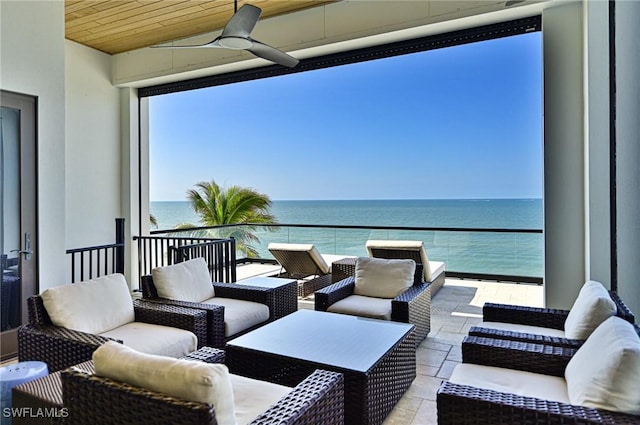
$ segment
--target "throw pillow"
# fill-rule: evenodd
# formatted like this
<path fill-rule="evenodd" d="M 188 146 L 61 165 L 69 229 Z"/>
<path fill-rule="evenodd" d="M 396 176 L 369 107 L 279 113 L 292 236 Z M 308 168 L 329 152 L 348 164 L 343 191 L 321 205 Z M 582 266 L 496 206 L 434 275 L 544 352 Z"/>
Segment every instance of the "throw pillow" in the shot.
<path fill-rule="evenodd" d="M 168 299 L 195 302 L 201 302 L 216 296 L 207 265 L 203 258 L 196 258 L 169 266 L 153 268 L 152 273 L 153 280 L 159 297 Z"/>
<path fill-rule="evenodd" d="M 611 298 L 607 290 L 600 282 L 590 280 L 586 282 L 581 289 L 568 315 L 564 325 L 566 338 L 585 340 L 604 320 L 616 314 L 617 308 L 614 302 Z"/>
<path fill-rule="evenodd" d="M 640 415 L 640 339 L 634 326 L 622 319 L 614 316 L 607 319 L 595 330 L 578 350 L 569 362 L 565 370 L 565 376 L 569 398 L 572 404 Z"/>
<path fill-rule="evenodd" d="M 235 425 L 234 401 L 231 383 L 227 367 L 223 364 L 212 364 L 196 361 L 172 358 L 141 353 L 124 345 L 109 341 L 101 346 L 94 352 L 93 357 L 96 375 L 123 382 L 160 393 L 187 400 L 211 404 L 214 406 L 217 424 Z"/>
<path fill-rule="evenodd" d="M 372 297 L 383 298 L 394 298 L 405 290 L 413 285 L 416 264 L 413 260 L 397 259 L 385 259 L 377 258 L 361 257 L 356 260 L 355 283 L 354 294 Z"/>
<path fill-rule="evenodd" d="M 97 334 L 117 328 L 135 320 L 134 307 L 127 282 L 122 274 L 113 274 L 82 282 L 54 287 L 45 290 L 41 295 L 44 306 L 54 325 L 89 333 Z"/>

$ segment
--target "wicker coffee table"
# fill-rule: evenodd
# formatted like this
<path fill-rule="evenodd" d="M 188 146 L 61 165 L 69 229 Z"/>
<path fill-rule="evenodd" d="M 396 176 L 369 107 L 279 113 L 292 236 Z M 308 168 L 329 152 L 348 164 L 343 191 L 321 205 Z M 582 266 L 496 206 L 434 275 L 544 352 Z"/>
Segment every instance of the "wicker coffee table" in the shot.
<path fill-rule="evenodd" d="M 413 325 L 310 310 L 300 310 L 285 317 L 232 340 L 226 345 L 226 363 L 232 373 L 294 387 L 315 369 L 324 369 L 343 373 L 345 378 L 345 419 L 347 424 L 363 424 L 368 425 L 381 424 L 416 376 L 416 358 Z"/>

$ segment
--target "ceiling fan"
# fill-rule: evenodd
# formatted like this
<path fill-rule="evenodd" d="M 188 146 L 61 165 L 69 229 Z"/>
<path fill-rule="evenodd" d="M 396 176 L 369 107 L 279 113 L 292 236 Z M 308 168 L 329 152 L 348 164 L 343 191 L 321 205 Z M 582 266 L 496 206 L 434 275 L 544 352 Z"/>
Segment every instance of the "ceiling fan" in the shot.
<path fill-rule="evenodd" d="M 237 6 L 237 0 L 234 0 L 234 14 L 224 28 L 220 36 L 207 43 L 196 45 L 158 45 L 150 47 L 161 48 L 224 48 L 238 50 L 247 50 L 256 56 L 290 68 L 295 67 L 300 61 L 284 52 L 250 37 L 250 33 L 254 28 L 262 12 L 261 8 L 248 4 L 244 4 L 238 11 Z"/>

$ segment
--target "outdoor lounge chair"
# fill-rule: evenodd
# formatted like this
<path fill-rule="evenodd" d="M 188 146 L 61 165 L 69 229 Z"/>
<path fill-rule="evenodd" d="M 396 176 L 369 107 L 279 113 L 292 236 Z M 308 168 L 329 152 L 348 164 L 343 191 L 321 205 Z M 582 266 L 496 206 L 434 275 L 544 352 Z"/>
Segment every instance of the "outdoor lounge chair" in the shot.
<path fill-rule="evenodd" d="M 463 362 L 455 367 L 448 382 L 442 384 L 437 393 L 438 424 L 482 424 L 511 423 L 544 424 L 640 424 L 640 328 L 618 317 L 610 317 L 593 332 L 581 348 L 577 349 L 476 337 L 466 337 L 462 344 Z"/>
<path fill-rule="evenodd" d="M 534 342 L 543 344 L 578 348 L 595 328 L 603 321 L 611 315 L 616 315 L 632 323 L 635 323 L 635 316 L 614 291 L 609 291 L 597 281 L 587 281 L 583 286 L 578 295 L 571 310 L 564 310 L 501 304 L 487 303 L 483 306 L 483 322 L 477 324 L 470 329 L 469 335 L 527 342 Z"/>
<path fill-rule="evenodd" d="M 423 272 L 421 264 L 417 264 L 412 260 L 392 260 L 361 257 L 356 260 L 355 276 L 347 278 L 315 292 L 315 310 L 415 324 L 416 345 L 420 344 L 426 337 L 430 331 L 430 325 L 431 285 L 422 281 Z"/>
<path fill-rule="evenodd" d="M 37 360 L 46 362 L 51 373 L 91 359 L 92 353 L 106 341 L 117 341 L 143 352 L 179 357 L 196 350 L 197 344 L 206 341 L 206 315 L 202 311 L 167 305 L 153 304 L 131 299 L 128 286 L 123 275 L 113 274 L 83 282 L 51 288 L 28 299 L 28 324 L 21 326 L 18 331 L 18 353 L 19 361 Z"/>
<path fill-rule="evenodd" d="M 211 282 L 208 267 L 203 258 L 197 258 L 165 267 L 158 267 L 152 270 L 152 275 L 142 276 L 141 285 L 143 299 L 150 302 L 204 310 L 207 316 L 206 337 L 206 346 L 223 348 L 228 340 L 246 333 L 275 319 L 276 294 L 273 288 L 258 287 L 228 283 Z"/>
<path fill-rule="evenodd" d="M 63 404 L 68 413 L 64 423 L 71 425 L 150 424 L 172 424 L 209 425 L 221 423 L 256 424 L 317 424 L 340 425 L 344 423 L 344 382 L 342 374 L 318 369 L 293 388 L 231 374 L 222 365 L 189 360 L 176 360 L 147 356 L 129 352 L 122 353 L 113 352 L 112 347 L 105 346 L 109 352 L 104 354 L 98 352 L 91 367 L 67 369 L 61 373 Z M 210 386 L 202 382 L 203 378 L 212 378 Z M 94 369 L 96 373 L 91 373 L 85 369 Z M 140 371 L 150 372 L 144 376 Z"/>
<path fill-rule="evenodd" d="M 312 244 L 274 243 L 270 243 L 268 249 L 281 266 L 281 270 L 278 277 L 297 279 L 299 282 L 299 295 L 302 299 L 312 294 L 317 290 L 326 287 L 332 283 L 331 276 L 331 263 L 346 256 L 320 254 L 316 247 Z"/>
<path fill-rule="evenodd" d="M 431 284 L 431 296 L 433 297 L 445 283 L 445 263 L 436 261 L 429 261 L 423 241 L 404 240 L 367 240 L 366 247 L 370 256 L 376 258 L 399 259 L 412 259 L 417 263 L 423 265 L 424 281 Z"/>

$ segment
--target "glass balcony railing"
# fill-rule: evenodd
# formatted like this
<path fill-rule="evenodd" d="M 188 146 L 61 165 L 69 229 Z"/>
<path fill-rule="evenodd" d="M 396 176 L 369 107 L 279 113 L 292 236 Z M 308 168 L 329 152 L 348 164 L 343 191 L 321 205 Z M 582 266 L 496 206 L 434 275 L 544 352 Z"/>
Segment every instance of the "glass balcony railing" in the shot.
<path fill-rule="evenodd" d="M 543 259 L 544 242 L 542 229 L 498 229 L 442 228 L 318 225 L 281 224 L 272 226 L 241 224 L 235 225 L 196 228 L 185 230 L 163 230 L 151 232 L 154 236 L 188 236 L 218 238 L 227 238 L 243 230 L 249 230 L 258 238 L 259 242 L 250 244 L 257 250 L 259 259 L 274 260 L 268 249 L 269 243 L 275 242 L 298 243 L 313 243 L 321 253 L 354 256 L 368 256 L 365 246 L 366 241 L 371 239 L 396 240 L 423 240 L 430 260 L 445 262 L 448 276 L 537 283 L 542 283 L 544 266 Z M 246 255 L 238 251 L 237 257 L 240 262 Z"/>

